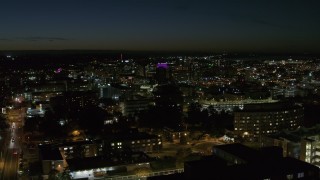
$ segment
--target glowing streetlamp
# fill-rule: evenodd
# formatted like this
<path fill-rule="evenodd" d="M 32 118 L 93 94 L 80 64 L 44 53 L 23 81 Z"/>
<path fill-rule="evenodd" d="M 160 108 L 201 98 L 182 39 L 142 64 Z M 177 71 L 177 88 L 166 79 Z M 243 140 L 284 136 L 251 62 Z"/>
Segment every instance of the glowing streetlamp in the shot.
<path fill-rule="evenodd" d="M 74 130 L 72 133 L 73 136 L 79 136 L 80 134 L 80 132 L 78 130 Z"/>

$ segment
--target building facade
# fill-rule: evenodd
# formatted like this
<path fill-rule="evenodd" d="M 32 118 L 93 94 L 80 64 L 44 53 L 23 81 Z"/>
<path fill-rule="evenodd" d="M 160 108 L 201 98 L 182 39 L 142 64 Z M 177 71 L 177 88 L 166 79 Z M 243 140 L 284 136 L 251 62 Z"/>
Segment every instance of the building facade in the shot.
<path fill-rule="evenodd" d="M 263 136 L 260 143 L 261 147 L 270 146 L 277 146 L 283 148 L 283 157 L 293 157 L 314 165 L 320 167 L 320 139 L 319 130 L 316 128 L 304 129 L 306 128 L 302 128 L 296 131 L 284 133 L 282 132 L 279 134 L 268 136 Z"/>
<path fill-rule="evenodd" d="M 319 167 L 320 169 L 320 135 L 315 135 L 317 136 L 311 136 L 302 140 L 301 143 L 301 154 L 300 159 L 306 162 L 310 163 Z"/>
<path fill-rule="evenodd" d="M 135 152 L 141 151 L 144 152 L 154 152 L 158 151 L 162 149 L 162 139 L 161 137 L 157 135 L 153 135 L 145 133 L 139 132 L 135 132 L 133 133 L 121 133 L 117 134 L 112 137 L 109 137 L 104 140 L 106 148 L 111 150 L 122 151 L 126 149 L 130 149 Z"/>
<path fill-rule="evenodd" d="M 274 103 L 270 104 L 250 104 L 251 107 L 245 107 L 244 110 L 239 110 L 234 112 L 234 131 L 237 137 L 247 138 L 251 140 L 258 140 L 262 135 L 275 134 L 284 129 L 294 130 L 301 126 L 304 115 L 304 110 L 302 106 L 289 104 L 283 104 Z"/>

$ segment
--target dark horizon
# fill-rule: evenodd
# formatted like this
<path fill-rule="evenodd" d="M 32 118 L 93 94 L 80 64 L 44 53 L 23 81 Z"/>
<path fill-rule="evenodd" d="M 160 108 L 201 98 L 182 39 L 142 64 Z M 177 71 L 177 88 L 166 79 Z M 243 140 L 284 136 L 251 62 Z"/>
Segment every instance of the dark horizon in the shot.
<path fill-rule="evenodd" d="M 296 53 L 319 54 L 320 50 L 318 43 L 320 39 L 319 33 L 320 29 L 318 10 L 320 1 L 276 1 L 258 2 L 229 0 L 231 1 L 185 0 L 168 1 L 170 0 L 154 1 L 139 0 L 135 1 L 121 0 L 98 1 L 92 2 L 81 0 L 67 2 L 58 0 L 51 2 L 45 2 L 36 0 L 25 2 L 4 2 L 0 8 L 0 15 L 2 22 L 2 30 L 0 34 L 0 50 L 49 50 L 82 49 L 92 50 L 96 49 L 109 50 L 107 49 L 134 51 L 177 51 L 206 52 L 287 53 Z"/>
<path fill-rule="evenodd" d="M 312 56 L 319 57 L 320 53 L 315 53 L 293 52 L 250 52 L 222 51 L 218 52 L 210 51 L 173 51 L 175 50 L 170 51 L 158 50 L 159 51 L 153 50 L 105 50 L 99 49 L 95 50 L 89 49 L 65 49 L 63 50 L 0 50 L 0 55 L 6 56 L 7 55 L 53 55 L 51 54 L 64 55 L 68 54 L 71 55 L 82 55 L 89 54 L 94 55 L 94 54 L 98 55 L 107 54 L 118 54 L 120 57 L 120 54 L 131 56 L 130 55 L 154 56 L 157 55 L 162 56 L 160 55 L 167 56 L 210 56 L 214 55 L 237 56 L 246 56 L 250 57 L 255 56 L 259 57 L 260 56 Z"/>

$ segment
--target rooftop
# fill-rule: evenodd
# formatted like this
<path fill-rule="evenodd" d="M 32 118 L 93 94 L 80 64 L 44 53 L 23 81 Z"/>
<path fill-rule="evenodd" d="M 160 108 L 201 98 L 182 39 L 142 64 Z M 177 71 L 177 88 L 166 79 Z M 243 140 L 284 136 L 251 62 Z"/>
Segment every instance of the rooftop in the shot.
<path fill-rule="evenodd" d="M 256 150 L 243 145 L 238 143 L 233 143 L 235 144 L 231 144 L 215 146 L 214 149 L 219 149 L 224 151 L 228 153 L 238 157 L 243 160 L 250 162 L 256 161 L 260 159 L 261 157 L 259 151 Z"/>
<path fill-rule="evenodd" d="M 39 145 L 40 154 L 43 161 L 44 160 L 63 160 L 62 156 L 58 148 L 54 148 L 50 145 L 44 144 L 46 145 Z"/>
<path fill-rule="evenodd" d="M 139 152 L 135 153 L 132 153 L 131 156 L 126 156 L 114 158 L 111 158 L 103 156 L 89 157 L 85 158 L 81 158 L 67 159 L 67 162 L 71 171 L 87 170 L 92 169 L 100 168 L 117 166 L 121 166 L 129 164 L 140 163 L 145 163 L 150 161 L 150 158 L 143 153 Z"/>
<path fill-rule="evenodd" d="M 126 132 L 124 133 L 118 133 L 110 135 L 107 138 L 106 136 L 106 140 L 115 141 L 122 141 L 133 140 L 150 139 L 155 139 L 159 137 L 156 135 L 152 135 L 147 133 L 141 132 Z"/>
<path fill-rule="evenodd" d="M 274 151 L 273 146 L 263 152 L 258 150 L 251 149 L 240 144 L 229 144 L 225 145 L 217 146 L 217 148 L 225 151 L 229 153 L 234 156 L 237 156 L 244 159 L 244 160 L 248 160 L 247 163 L 237 164 L 227 164 L 228 158 L 227 156 L 225 160 L 220 157 L 190 162 L 185 162 L 185 169 L 183 179 L 195 179 L 193 178 L 202 179 L 286 179 L 287 175 L 291 175 L 295 178 L 300 174 L 301 176 L 302 173 L 304 178 L 319 179 L 319 168 L 315 166 L 300 160 L 289 157 L 282 157 L 282 151 L 277 153 L 269 153 Z"/>

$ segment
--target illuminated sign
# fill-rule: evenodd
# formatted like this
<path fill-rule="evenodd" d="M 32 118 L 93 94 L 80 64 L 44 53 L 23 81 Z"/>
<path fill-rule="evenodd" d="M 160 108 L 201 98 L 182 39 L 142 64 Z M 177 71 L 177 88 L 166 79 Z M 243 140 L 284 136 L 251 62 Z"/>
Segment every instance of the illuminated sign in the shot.
<path fill-rule="evenodd" d="M 168 64 L 166 63 L 158 63 L 157 66 L 157 68 L 161 68 L 168 69 Z"/>
<path fill-rule="evenodd" d="M 57 73 L 60 73 L 62 70 L 62 68 L 59 68 L 53 72 Z"/>

